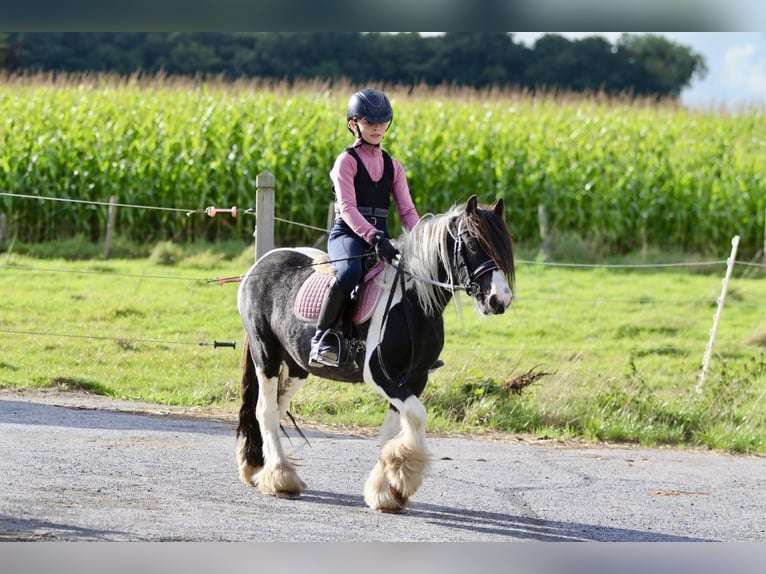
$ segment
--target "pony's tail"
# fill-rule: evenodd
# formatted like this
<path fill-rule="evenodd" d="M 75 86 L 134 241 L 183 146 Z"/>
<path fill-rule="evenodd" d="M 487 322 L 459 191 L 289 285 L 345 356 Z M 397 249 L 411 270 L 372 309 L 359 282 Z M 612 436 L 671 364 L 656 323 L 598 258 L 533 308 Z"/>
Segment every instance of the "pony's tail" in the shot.
<path fill-rule="evenodd" d="M 243 481 L 250 482 L 253 473 L 264 466 L 263 441 L 260 428 L 255 414 L 259 392 L 259 386 L 254 364 L 250 352 L 250 342 L 246 332 L 245 333 L 241 363 L 241 383 L 240 387 L 242 402 L 239 413 L 239 423 L 236 431 L 238 439 L 241 435 L 245 439 L 240 446 L 238 452 L 240 471 Z"/>

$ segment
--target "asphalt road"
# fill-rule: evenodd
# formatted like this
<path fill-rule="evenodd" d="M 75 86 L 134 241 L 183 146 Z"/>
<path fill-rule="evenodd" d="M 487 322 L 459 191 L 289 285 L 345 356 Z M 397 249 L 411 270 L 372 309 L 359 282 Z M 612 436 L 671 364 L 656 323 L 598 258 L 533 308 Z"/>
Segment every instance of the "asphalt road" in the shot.
<path fill-rule="evenodd" d="M 568 445 L 510 437 L 499 440 L 456 438 L 431 438 L 430 443 L 434 459 L 432 469 L 408 511 L 394 516 L 369 510 L 362 499 L 362 487 L 377 455 L 379 444 L 375 438 L 304 428 L 310 446 L 290 431 L 293 454 L 301 463 L 299 471 L 309 489 L 301 499 L 287 500 L 266 496 L 239 481 L 235 458 L 234 419 L 226 416 L 202 416 L 78 394 L 47 394 L 4 391 L 0 396 L 0 540 L 129 541 L 494 541 L 766 541 L 766 458 L 685 450 Z"/>

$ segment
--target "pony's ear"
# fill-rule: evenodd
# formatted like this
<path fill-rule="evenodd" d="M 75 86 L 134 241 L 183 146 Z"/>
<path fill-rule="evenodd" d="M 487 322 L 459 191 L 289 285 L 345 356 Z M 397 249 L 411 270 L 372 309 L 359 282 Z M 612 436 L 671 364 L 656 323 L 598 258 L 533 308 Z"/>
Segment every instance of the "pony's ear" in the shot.
<path fill-rule="evenodd" d="M 468 214 L 476 212 L 477 208 L 477 197 L 475 194 L 470 196 L 466 203 L 466 207 L 465 209 Z"/>
<path fill-rule="evenodd" d="M 493 210 L 500 218 L 504 220 L 505 211 L 504 208 L 504 201 L 502 197 L 497 199 L 495 203 L 491 206 Z"/>

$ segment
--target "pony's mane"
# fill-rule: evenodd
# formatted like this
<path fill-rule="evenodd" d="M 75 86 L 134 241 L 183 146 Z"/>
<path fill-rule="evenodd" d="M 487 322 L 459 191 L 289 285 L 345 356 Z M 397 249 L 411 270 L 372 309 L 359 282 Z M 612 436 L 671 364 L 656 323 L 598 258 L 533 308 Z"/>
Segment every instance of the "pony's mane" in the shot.
<path fill-rule="evenodd" d="M 447 240 L 450 232 L 449 227 L 451 222 L 462 210 L 458 207 L 454 207 L 447 212 L 437 215 L 426 214 L 411 231 L 402 236 L 402 251 L 407 255 L 404 259 L 406 269 L 414 275 L 435 281 L 439 280 L 438 273 L 442 260 L 446 263 L 444 267 L 448 273 L 447 282 L 452 282 L 454 271 L 448 263 L 450 256 Z M 425 281 L 415 279 L 414 286 L 419 305 L 424 311 L 427 316 L 434 316 L 438 309 L 443 309 L 448 301 L 450 294 Z"/>
<path fill-rule="evenodd" d="M 416 276 L 424 277 L 433 281 L 439 281 L 439 269 L 443 268 L 447 275 L 446 282 L 452 284 L 459 283 L 458 270 L 451 265 L 452 257 L 449 240 L 452 236 L 452 225 L 455 220 L 462 218 L 465 229 L 478 240 L 485 251 L 495 262 L 505 275 L 512 290 L 515 281 L 514 259 L 510 234 L 503 219 L 490 209 L 480 208 L 466 216 L 464 205 L 458 205 L 440 215 L 427 215 L 409 232 L 402 235 L 399 239 L 403 251 L 406 255 L 405 262 L 407 270 Z M 450 293 L 425 281 L 415 280 L 414 287 L 419 304 L 427 315 L 432 316 L 448 302 Z"/>

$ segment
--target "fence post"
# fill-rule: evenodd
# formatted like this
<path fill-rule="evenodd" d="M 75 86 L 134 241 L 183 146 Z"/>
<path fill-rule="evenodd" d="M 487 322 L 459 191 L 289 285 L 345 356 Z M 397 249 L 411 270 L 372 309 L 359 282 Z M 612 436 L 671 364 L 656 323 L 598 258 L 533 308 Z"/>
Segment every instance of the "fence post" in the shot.
<path fill-rule="evenodd" d="M 104 258 L 108 258 L 113 238 L 116 214 L 116 204 L 118 199 L 116 195 L 112 195 L 109 200 L 108 215 L 108 219 L 106 231 L 104 250 Z"/>
<path fill-rule="evenodd" d="M 275 176 L 269 172 L 262 172 L 256 176 L 256 222 L 254 231 L 255 243 L 255 257 L 256 261 L 266 253 L 274 248 L 274 222 L 275 200 Z"/>
<path fill-rule="evenodd" d="M 726 297 L 728 285 L 736 258 L 737 251 L 740 237 L 736 235 L 732 240 L 732 248 L 730 256 L 727 260 L 727 270 L 723 280 L 721 293 L 718 299 L 716 311 L 713 324 L 703 360 L 702 369 L 700 373 L 696 391 L 701 392 L 707 373 L 718 326 Z"/>
<path fill-rule="evenodd" d="M 5 213 L 0 213 L 0 249 L 3 248 L 6 240 L 7 232 L 7 218 Z"/>
<path fill-rule="evenodd" d="M 544 257 L 544 261 L 546 262 L 550 261 L 550 245 L 548 229 L 548 223 L 545 205 L 540 203 L 538 206 L 538 216 L 541 239 L 542 239 L 542 249 Z"/>

